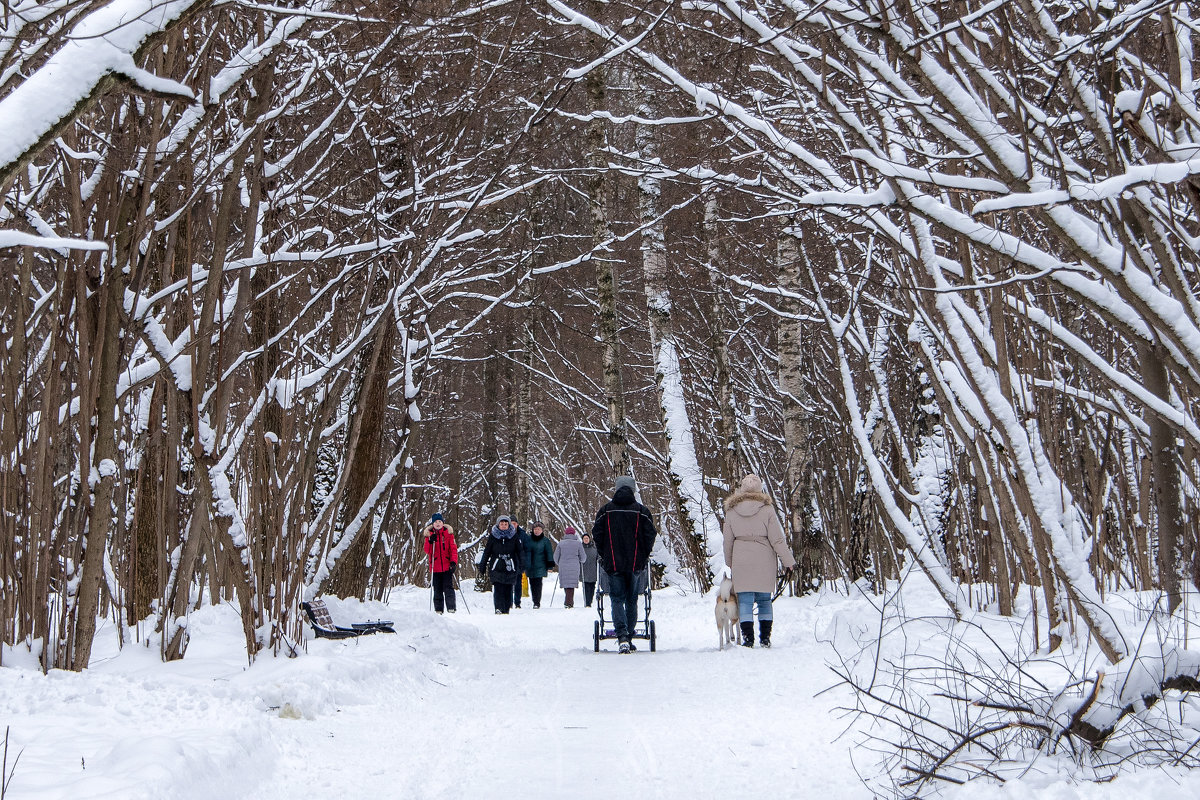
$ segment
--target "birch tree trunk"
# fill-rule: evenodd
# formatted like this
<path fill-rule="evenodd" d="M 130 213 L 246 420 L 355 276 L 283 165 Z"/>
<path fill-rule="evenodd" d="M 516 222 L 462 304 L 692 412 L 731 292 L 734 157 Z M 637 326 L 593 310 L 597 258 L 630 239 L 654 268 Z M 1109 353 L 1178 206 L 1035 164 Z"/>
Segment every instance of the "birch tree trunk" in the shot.
<path fill-rule="evenodd" d="M 824 576 L 822 542 L 813 519 L 810 399 L 805 379 L 804 329 L 801 317 L 802 307 L 800 299 L 805 289 L 799 262 L 802 257 L 797 237 L 800 232 L 793 224 L 781 233 L 778 242 L 778 282 L 785 295 L 780 298 L 780 314 L 777 331 L 779 355 L 778 378 L 782 398 L 786 460 L 784 503 L 795 544 L 798 572 L 796 587 L 800 594 L 818 588 Z M 818 263 L 816 272 L 824 273 L 830 265 Z M 806 247 L 806 257 L 816 251 Z"/>
<path fill-rule="evenodd" d="M 661 207 L 661 180 L 654 172 L 659 159 L 654 126 L 641 125 L 637 133 L 638 150 L 648 170 L 639 178 L 639 202 L 642 227 L 641 253 L 651 343 L 655 360 L 655 374 L 664 431 L 667 439 L 667 471 L 682 544 L 697 585 L 705 592 L 712 586 L 713 575 L 719 575 L 725 565 L 720 525 L 708 499 L 703 474 L 696 451 L 691 420 L 687 408 L 678 342 L 673 325 L 666 240 L 666 219 Z M 650 92 L 643 86 L 645 100 L 639 112 L 647 119 L 657 114 L 649 102 Z"/>
<path fill-rule="evenodd" d="M 722 480 L 729 491 L 737 484 L 740 464 L 744 461 L 742 450 L 743 445 L 738 426 L 730 367 L 728 342 L 729 320 L 723 300 L 725 289 L 725 257 L 721 244 L 719 217 L 719 196 L 714 191 L 706 200 L 703 226 L 706 260 L 705 264 L 710 286 L 708 309 L 711 347 L 716 368 L 714 392 L 718 405 L 717 431 L 721 457 L 720 462 Z"/>
<path fill-rule="evenodd" d="M 607 244 L 610 238 L 609 223 L 607 138 L 604 120 L 596 114 L 606 109 L 606 69 L 598 67 L 588 73 L 585 83 L 590 118 L 585 133 L 589 170 L 585 181 L 591 212 L 592 259 L 595 269 L 599 308 L 599 333 L 604 349 L 603 383 L 608 414 L 608 447 L 612 471 L 616 476 L 629 474 L 631 466 L 628 445 L 618 321 L 615 262 Z"/>

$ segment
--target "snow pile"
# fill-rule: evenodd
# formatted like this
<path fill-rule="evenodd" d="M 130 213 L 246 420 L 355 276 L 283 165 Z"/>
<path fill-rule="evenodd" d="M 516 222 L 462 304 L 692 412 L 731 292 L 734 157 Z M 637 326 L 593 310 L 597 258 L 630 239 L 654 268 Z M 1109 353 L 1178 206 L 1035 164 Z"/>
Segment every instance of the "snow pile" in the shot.
<path fill-rule="evenodd" d="M 852 613 L 836 616 L 825 635 L 842 659 L 837 671 L 857 688 L 855 733 L 858 767 L 879 796 L 973 797 L 986 785 L 997 787 L 993 796 L 1116 797 L 1095 791 L 1098 784 L 1119 786 L 1123 797 L 1195 797 L 1200 790 L 1200 776 L 1186 768 L 1200 766 L 1192 746 L 1200 737 L 1200 714 L 1190 693 L 1159 690 L 1164 680 L 1183 674 L 1194 676 L 1200 666 L 1196 653 L 1181 649 L 1185 628 L 1199 620 L 1158 617 L 1149 595 L 1109 595 L 1104 608 L 1125 627 L 1146 632 L 1137 655 L 1110 666 L 1089 641 L 1067 642 L 1049 655 L 1035 643 L 1027 604 L 1013 619 L 980 612 L 959 623 L 945 613 L 936 593 L 920 573 L 913 573 L 903 591 L 875 600 L 875 614 Z M 1141 787 L 1154 785 L 1155 793 L 1141 794 Z M 1094 731 L 1114 728 L 1099 739 Z M 1044 637 L 1045 618 L 1038 625 Z"/>
<path fill-rule="evenodd" d="M 44 676 L 18 650 L 5 654 L 5 666 L 24 661 L 19 667 L 0 669 L 0 707 L 6 710 L 2 722 L 10 728 L 9 763 L 21 753 L 6 800 L 69 798 L 223 798 L 267 796 L 281 762 L 280 728 L 303 719 L 317 724 L 347 708 L 376 703 L 382 687 L 387 693 L 408 691 L 447 656 L 477 658 L 482 637 L 472 631 L 460 632 L 447 644 L 436 618 L 413 611 L 401 613 L 376 605 L 329 600 L 334 618 L 350 620 L 388 615 L 406 635 L 380 635 L 345 641 L 311 640 L 299 658 L 262 659 L 247 669 L 237 612 L 229 606 L 203 608 L 190 616 L 192 643 L 185 660 L 163 665 L 156 651 L 136 644 L 117 652 L 113 636 L 100 633 L 94 667 L 84 674 L 56 671 Z"/>

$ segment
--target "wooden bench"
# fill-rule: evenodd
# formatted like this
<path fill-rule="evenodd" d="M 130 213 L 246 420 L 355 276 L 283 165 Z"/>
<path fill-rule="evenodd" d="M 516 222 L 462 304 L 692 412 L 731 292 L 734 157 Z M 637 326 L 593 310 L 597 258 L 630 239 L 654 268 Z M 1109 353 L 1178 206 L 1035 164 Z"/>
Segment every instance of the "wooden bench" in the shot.
<path fill-rule="evenodd" d="M 394 633 L 393 622 L 381 620 L 358 623 L 352 623 L 350 627 L 344 627 L 335 625 L 324 601 L 319 599 L 307 602 L 302 602 L 301 606 L 306 613 L 317 638 L 342 639 L 373 634 L 381 632 Z"/>

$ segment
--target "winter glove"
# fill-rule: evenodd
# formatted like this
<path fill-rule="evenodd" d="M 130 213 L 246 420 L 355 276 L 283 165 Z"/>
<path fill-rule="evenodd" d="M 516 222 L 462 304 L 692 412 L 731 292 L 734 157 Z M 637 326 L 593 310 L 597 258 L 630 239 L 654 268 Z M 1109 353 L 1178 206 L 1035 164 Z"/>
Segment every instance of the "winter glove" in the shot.
<path fill-rule="evenodd" d="M 722 573 L 721 575 L 723 579 L 732 579 L 732 573 L 730 567 L 726 564 L 722 569 Z"/>
<path fill-rule="evenodd" d="M 456 572 L 457 566 L 457 562 L 453 561 L 451 561 L 449 566 L 449 570 L 452 574 Z"/>
<path fill-rule="evenodd" d="M 786 567 L 783 574 L 786 580 L 790 581 L 793 579 L 794 571 L 794 567 Z"/>

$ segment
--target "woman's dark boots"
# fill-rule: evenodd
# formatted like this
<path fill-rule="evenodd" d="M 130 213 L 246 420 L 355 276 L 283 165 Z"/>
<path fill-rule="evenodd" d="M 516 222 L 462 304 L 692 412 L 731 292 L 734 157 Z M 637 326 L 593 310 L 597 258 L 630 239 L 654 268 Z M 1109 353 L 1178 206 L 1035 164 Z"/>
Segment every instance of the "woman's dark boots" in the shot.
<path fill-rule="evenodd" d="M 741 622 L 740 625 L 742 636 L 741 646 L 745 647 L 753 647 L 754 641 L 753 621 L 748 622 Z"/>
<path fill-rule="evenodd" d="M 772 621 L 768 620 L 764 621 L 760 620 L 759 624 L 760 630 L 760 645 L 765 648 L 769 648 L 771 645 L 770 639 L 772 628 Z"/>

